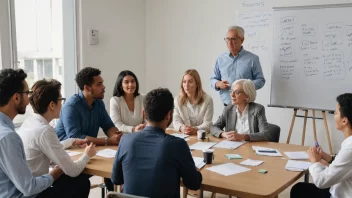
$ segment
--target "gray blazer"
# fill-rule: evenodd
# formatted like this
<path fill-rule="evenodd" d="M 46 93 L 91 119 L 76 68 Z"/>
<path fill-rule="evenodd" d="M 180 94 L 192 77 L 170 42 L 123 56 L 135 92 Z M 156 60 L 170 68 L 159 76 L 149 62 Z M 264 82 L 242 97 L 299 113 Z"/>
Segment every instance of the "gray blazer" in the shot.
<path fill-rule="evenodd" d="M 248 104 L 248 118 L 250 133 L 249 135 L 250 141 L 268 141 L 268 123 L 265 114 L 265 108 L 261 105 L 253 102 Z M 214 124 L 211 128 L 210 132 L 216 137 L 220 137 L 221 133 L 224 132 L 235 131 L 236 129 L 237 115 L 236 111 L 237 105 L 230 105 L 225 107 L 222 114 Z M 225 126 L 225 130 L 223 130 L 224 128 Z"/>

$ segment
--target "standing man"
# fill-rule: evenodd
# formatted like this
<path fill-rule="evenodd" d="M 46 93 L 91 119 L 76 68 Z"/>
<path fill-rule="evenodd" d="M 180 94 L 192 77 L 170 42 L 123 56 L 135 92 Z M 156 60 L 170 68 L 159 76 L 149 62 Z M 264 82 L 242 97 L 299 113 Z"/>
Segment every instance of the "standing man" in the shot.
<path fill-rule="evenodd" d="M 185 187 L 194 190 L 199 189 L 202 181 L 202 175 L 196 168 L 190 152 L 189 147 L 184 139 L 178 138 L 165 133 L 166 128 L 171 124 L 173 115 L 174 104 L 174 100 L 172 95 L 168 89 L 159 88 L 151 91 L 144 97 L 144 108 L 143 113 L 147 121 L 147 125 L 141 132 L 126 134 L 122 139 L 117 152 L 113 166 L 111 179 L 115 185 L 119 185 L 123 184 L 123 192 L 129 194 L 148 197 L 180 197 L 180 177 Z"/>
<path fill-rule="evenodd" d="M 17 114 L 24 114 L 29 101 L 28 96 L 31 92 L 25 79 L 28 75 L 22 70 L 5 69 L 0 71 L 0 152 L 0 197 L 32 198 L 53 197 L 62 197 L 63 195 L 58 188 L 51 187 L 54 183 L 63 173 L 61 169 L 55 168 L 48 174 L 35 177 L 32 174 L 27 164 L 23 143 L 20 137 L 14 130 L 14 125 L 12 121 Z"/>
<path fill-rule="evenodd" d="M 211 87 L 220 93 L 220 97 L 225 106 L 231 103 L 231 99 L 229 91 L 231 86 L 233 82 L 239 79 L 249 79 L 253 81 L 257 90 L 263 87 L 265 83 L 264 77 L 258 56 L 250 52 L 245 50 L 242 45 L 244 38 L 244 28 L 237 26 L 232 26 L 228 28 L 225 40 L 227 47 L 229 51 L 222 54 L 217 58 L 213 73 L 211 77 Z"/>
<path fill-rule="evenodd" d="M 95 68 L 87 67 L 76 74 L 76 82 L 81 91 L 70 98 L 68 100 L 62 108 L 60 115 L 60 119 L 55 129 L 56 134 L 61 141 L 71 138 L 76 138 L 85 139 L 97 145 L 118 145 L 119 142 L 122 135 L 115 126 L 107 112 L 103 100 L 105 91 L 105 87 L 103 84 L 103 79 L 101 76 L 101 71 Z M 105 179 L 105 183 L 109 191 L 113 191 L 113 185 L 110 179 Z M 102 128 L 107 137 L 103 138 L 97 138 L 99 129 Z"/>

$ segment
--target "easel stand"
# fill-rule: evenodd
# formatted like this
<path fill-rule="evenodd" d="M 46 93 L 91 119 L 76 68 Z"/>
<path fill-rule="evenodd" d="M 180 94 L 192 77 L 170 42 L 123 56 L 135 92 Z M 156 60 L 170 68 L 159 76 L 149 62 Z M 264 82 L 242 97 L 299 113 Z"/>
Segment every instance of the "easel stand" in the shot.
<path fill-rule="evenodd" d="M 331 156 L 333 154 L 330 137 L 328 128 L 326 116 L 325 111 L 322 111 L 322 118 L 318 117 L 315 117 L 315 110 L 311 110 L 312 112 L 312 116 L 308 116 L 308 110 L 306 109 L 302 110 L 305 112 L 304 116 L 300 115 L 297 115 L 297 113 L 298 109 L 294 109 L 294 113 L 293 115 L 291 124 L 288 136 L 286 143 L 289 144 L 294 125 L 295 119 L 296 117 L 300 117 L 304 118 L 303 132 L 302 137 L 301 145 L 304 146 L 306 128 L 307 120 L 307 118 L 311 118 L 313 122 L 313 127 L 314 141 L 317 141 L 316 126 L 315 119 L 323 119 L 324 124 L 326 133 L 327 141 L 328 139 L 328 144 Z"/>

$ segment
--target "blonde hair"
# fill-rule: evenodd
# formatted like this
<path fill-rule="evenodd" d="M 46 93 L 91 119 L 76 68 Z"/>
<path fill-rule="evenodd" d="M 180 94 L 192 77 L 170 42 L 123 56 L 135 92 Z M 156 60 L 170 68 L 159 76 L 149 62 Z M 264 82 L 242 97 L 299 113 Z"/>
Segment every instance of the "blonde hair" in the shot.
<path fill-rule="evenodd" d="M 195 102 L 195 104 L 199 105 L 200 104 L 204 101 L 204 97 L 205 93 L 202 88 L 202 85 L 200 76 L 196 69 L 190 69 L 188 70 L 186 70 L 181 80 L 181 83 L 180 87 L 181 91 L 180 98 L 180 102 L 179 100 L 180 105 L 184 105 L 185 104 L 188 97 L 183 88 L 183 79 L 185 75 L 190 75 L 194 78 L 196 85 Z"/>
<path fill-rule="evenodd" d="M 248 100 L 245 101 L 248 103 L 250 103 L 255 101 L 256 97 L 256 91 L 255 86 L 252 80 L 246 79 L 241 79 L 234 81 L 231 87 L 231 88 L 238 84 L 241 85 L 242 85 L 243 91 L 248 97 Z"/>

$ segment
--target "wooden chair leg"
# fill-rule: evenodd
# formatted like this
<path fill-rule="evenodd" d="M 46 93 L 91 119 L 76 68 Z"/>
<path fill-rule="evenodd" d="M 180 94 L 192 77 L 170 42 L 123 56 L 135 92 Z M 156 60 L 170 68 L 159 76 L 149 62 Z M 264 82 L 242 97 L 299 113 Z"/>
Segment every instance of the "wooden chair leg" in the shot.
<path fill-rule="evenodd" d="M 211 197 L 212 198 L 216 198 L 216 193 L 212 192 Z"/>

